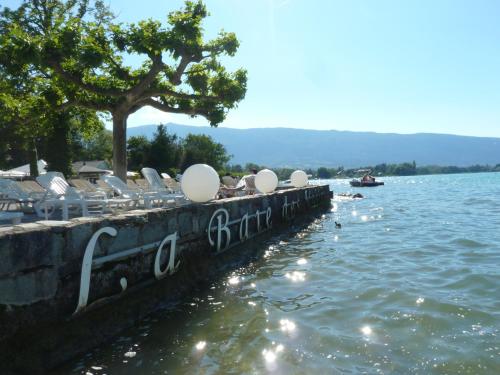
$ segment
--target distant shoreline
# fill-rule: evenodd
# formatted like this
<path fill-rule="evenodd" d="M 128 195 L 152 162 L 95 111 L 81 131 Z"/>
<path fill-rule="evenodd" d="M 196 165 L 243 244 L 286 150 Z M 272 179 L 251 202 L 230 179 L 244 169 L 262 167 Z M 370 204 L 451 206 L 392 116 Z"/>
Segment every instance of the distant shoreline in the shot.
<path fill-rule="evenodd" d="M 376 177 L 407 176 L 438 175 L 472 173 L 483 173 L 500 172 L 500 164 L 493 165 L 474 165 L 466 167 L 450 166 L 438 166 L 434 165 L 422 166 L 417 166 L 415 162 L 407 162 L 398 164 L 388 164 L 384 163 L 373 166 L 366 166 L 346 169 L 342 167 L 334 168 L 321 167 L 319 168 L 301 168 L 313 178 L 324 179 L 349 178 L 359 177 L 366 173 Z M 287 180 L 293 171 L 300 168 L 289 168 L 271 167 L 252 163 L 248 163 L 244 166 L 238 165 L 229 165 L 225 171 L 235 174 L 240 174 L 247 170 L 254 169 L 262 169 L 268 167 L 272 169 L 278 176 L 280 180 Z"/>
<path fill-rule="evenodd" d="M 488 165 L 475 165 L 466 167 L 450 166 L 438 166 L 434 165 L 422 166 L 417 166 L 415 162 L 410 163 L 409 162 L 397 164 L 378 164 L 380 165 L 348 169 L 338 168 L 329 168 L 321 167 L 317 169 L 316 174 L 318 178 L 351 178 L 359 175 L 365 171 L 370 171 L 371 175 L 379 177 L 402 176 L 410 176 L 450 174 L 479 173 L 483 173 L 500 172 L 500 163 L 494 166 Z"/>

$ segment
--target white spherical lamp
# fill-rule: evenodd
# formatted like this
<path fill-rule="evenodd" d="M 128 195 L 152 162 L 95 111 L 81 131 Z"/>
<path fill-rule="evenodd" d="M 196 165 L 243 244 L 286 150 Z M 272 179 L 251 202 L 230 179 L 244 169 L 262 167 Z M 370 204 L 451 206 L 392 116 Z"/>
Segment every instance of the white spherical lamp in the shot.
<path fill-rule="evenodd" d="M 308 177 L 306 173 L 304 171 L 300 170 L 296 170 L 291 174 L 290 178 L 292 186 L 296 187 L 297 188 L 306 186 L 308 183 Z"/>
<path fill-rule="evenodd" d="M 205 202 L 214 199 L 219 189 L 219 177 L 216 171 L 211 166 L 204 164 L 195 164 L 186 169 L 182 177 L 181 184 L 181 188 L 185 196 L 194 202 Z"/>
<path fill-rule="evenodd" d="M 259 171 L 255 177 L 255 185 L 258 190 L 263 193 L 269 193 L 275 190 L 278 185 L 278 178 L 276 174 L 272 171 L 268 169 L 264 169 Z"/>

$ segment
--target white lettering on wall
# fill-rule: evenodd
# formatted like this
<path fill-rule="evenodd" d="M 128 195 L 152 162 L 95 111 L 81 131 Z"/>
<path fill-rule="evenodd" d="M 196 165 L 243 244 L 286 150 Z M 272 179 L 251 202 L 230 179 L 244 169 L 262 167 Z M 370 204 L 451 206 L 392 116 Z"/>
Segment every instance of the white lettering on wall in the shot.
<path fill-rule="evenodd" d="M 99 237 L 104 233 L 114 237 L 117 235 L 117 230 L 111 227 L 104 227 L 95 232 L 87 245 L 84 255 L 82 263 L 80 283 L 80 289 L 78 303 L 77 307 L 74 313 L 75 314 L 79 312 L 84 309 L 87 305 L 90 286 L 90 281 L 92 266 L 92 261 L 96 243 Z M 126 280 L 120 280 L 122 290 L 126 289 Z"/>
<path fill-rule="evenodd" d="M 211 246 L 216 245 L 217 252 L 224 250 L 229 246 L 231 240 L 231 236 L 230 231 L 228 227 L 229 219 L 229 214 L 227 210 L 222 207 L 214 212 L 209 222 L 208 229 L 208 239 Z M 216 242 L 212 237 L 212 225 L 214 218 L 217 218 L 217 224 L 216 231 L 217 235 L 216 238 Z M 226 237 L 224 245 L 222 247 L 222 238 L 224 232 Z"/>
<path fill-rule="evenodd" d="M 296 211 L 299 207 L 299 204 L 300 200 L 293 201 L 293 199 L 289 204 L 288 202 L 288 198 L 286 195 L 285 198 L 282 208 L 282 218 L 285 220 L 291 219 L 291 218 L 295 217 Z"/>
<path fill-rule="evenodd" d="M 135 248 L 125 250 L 108 255 L 93 259 L 96 244 L 101 235 L 106 234 L 113 237 L 117 237 L 117 229 L 110 227 L 104 227 L 95 232 L 90 239 L 85 250 L 82 262 L 78 303 L 74 314 L 79 313 L 87 307 L 89 296 L 92 267 L 102 264 L 133 256 L 140 253 L 156 251 L 153 267 L 154 277 L 158 280 L 175 273 L 180 267 L 177 250 L 178 232 L 168 235 L 161 241 L 141 245 Z M 228 209 L 220 208 L 215 210 L 208 224 L 207 232 L 210 245 L 220 252 L 245 241 L 263 231 L 272 228 L 272 207 L 267 207 L 264 211 L 256 210 L 255 214 L 245 213 L 241 218 L 230 220 Z M 285 196 L 281 214 L 283 219 L 287 220 L 295 216 L 300 203 L 300 199 L 292 200 L 289 204 L 287 195 Z M 239 240 L 232 244 L 230 227 L 239 223 Z M 312 192 L 305 190 L 305 200 L 308 202 L 317 198 L 320 194 L 316 192 Z M 122 291 L 126 290 L 128 286 L 127 278 L 121 277 L 119 281 Z M 256 233 L 249 233 L 250 221 L 255 218 Z M 162 270 L 161 261 L 162 257 L 168 259 L 164 268 Z M 262 220 L 261 215 L 266 215 Z"/>
<path fill-rule="evenodd" d="M 268 207 L 266 211 L 266 225 L 269 230 L 271 227 L 271 220 L 272 212 L 271 207 Z"/>
<path fill-rule="evenodd" d="M 307 203 L 312 205 L 317 204 L 322 197 L 323 196 L 323 192 L 321 190 L 313 189 L 307 189 L 304 191 L 305 199 L 305 200 Z"/>
<path fill-rule="evenodd" d="M 177 232 L 173 233 L 173 234 L 166 236 L 159 246 L 155 256 L 154 269 L 154 273 L 155 277 L 159 280 L 163 278 L 167 275 L 171 275 L 175 273 L 180 265 L 180 261 L 175 263 L 176 254 L 176 250 Z M 160 262 L 162 253 L 165 245 L 170 243 L 170 251 L 167 265 L 164 270 L 161 270 L 161 266 Z"/>
<path fill-rule="evenodd" d="M 225 250 L 235 245 L 235 243 L 231 244 L 231 235 L 230 228 L 231 226 L 239 223 L 239 228 L 238 232 L 239 236 L 239 241 L 242 243 L 253 236 L 249 233 L 249 220 L 255 218 L 256 222 L 256 230 L 258 234 L 266 229 L 270 229 L 272 225 L 272 210 L 270 206 L 264 211 L 256 210 L 255 214 L 246 213 L 239 219 L 230 220 L 228 211 L 223 208 L 217 209 L 212 215 L 207 229 L 209 244 L 215 247 L 217 252 Z M 264 222 L 260 215 L 265 215 L 265 229 L 263 227 Z M 216 219 L 216 226 L 214 224 Z"/>

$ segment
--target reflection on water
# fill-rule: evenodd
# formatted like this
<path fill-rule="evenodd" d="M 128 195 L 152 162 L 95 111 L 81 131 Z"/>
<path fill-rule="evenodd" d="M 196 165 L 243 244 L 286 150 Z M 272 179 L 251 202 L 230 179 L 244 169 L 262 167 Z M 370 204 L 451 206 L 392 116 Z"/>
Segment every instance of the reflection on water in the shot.
<path fill-rule="evenodd" d="M 198 341 L 200 342 L 196 343 L 195 348 L 200 351 L 201 350 L 205 349 L 207 343 L 205 342 L 207 341 Z"/>
<path fill-rule="evenodd" d="M 295 271 L 294 271 L 290 273 L 287 272 L 284 276 L 294 282 L 300 281 L 304 281 L 305 279 L 305 272 Z"/>
<path fill-rule="evenodd" d="M 361 328 L 361 332 L 366 336 L 370 336 L 372 334 L 372 330 L 370 326 L 364 326 Z"/>
<path fill-rule="evenodd" d="M 387 178 L 385 187 L 360 190 L 351 189 L 347 181 L 332 181 L 334 191 L 351 193 L 362 191 L 364 200 L 335 199 L 330 212 L 300 232 L 284 234 L 259 245 L 264 255 L 244 268 L 235 270 L 192 295 L 174 309 L 159 312 L 117 338 L 60 369 L 60 374 L 194 374 L 237 373 L 250 374 L 271 373 L 282 374 L 325 373 L 496 374 L 500 372 L 500 174 Z M 342 223 L 342 228 L 335 227 L 335 221 Z"/>

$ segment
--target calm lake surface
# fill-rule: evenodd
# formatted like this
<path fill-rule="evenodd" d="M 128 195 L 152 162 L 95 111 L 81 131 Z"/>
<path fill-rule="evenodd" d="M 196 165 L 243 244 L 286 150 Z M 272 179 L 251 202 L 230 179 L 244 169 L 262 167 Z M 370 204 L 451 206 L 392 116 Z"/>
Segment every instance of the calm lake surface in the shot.
<path fill-rule="evenodd" d="M 384 178 L 386 186 L 374 188 L 351 188 L 346 180 L 328 181 L 335 192 L 361 192 L 366 199 L 354 200 L 335 197 L 331 211 L 302 231 L 274 237 L 261 244 L 262 256 L 246 267 L 224 275 L 187 299 L 173 310 L 159 312 L 110 342 L 71 362 L 57 373 L 64 374 L 266 374 L 396 373 L 401 374 L 500 374 L 500 173 Z M 335 228 L 335 221 L 342 223 L 342 229 Z"/>

